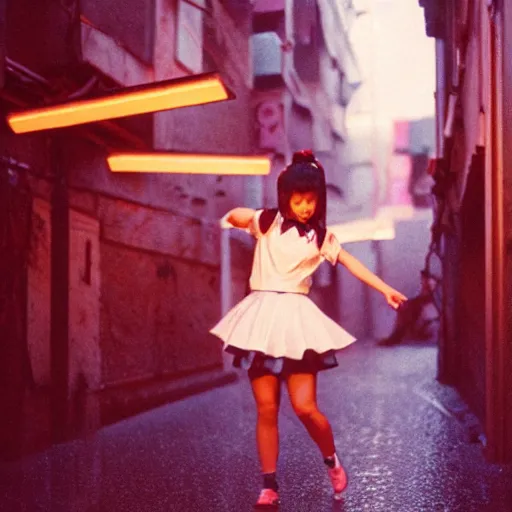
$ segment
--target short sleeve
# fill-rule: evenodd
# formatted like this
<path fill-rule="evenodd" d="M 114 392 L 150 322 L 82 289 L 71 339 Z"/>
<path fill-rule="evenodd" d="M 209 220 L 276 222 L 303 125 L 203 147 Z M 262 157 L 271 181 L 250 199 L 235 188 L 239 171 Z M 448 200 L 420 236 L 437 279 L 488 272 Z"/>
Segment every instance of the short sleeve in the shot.
<path fill-rule="evenodd" d="M 261 214 L 263 210 L 257 210 L 254 215 L 249 224 L 247 228 L 241 229 L 252 235 L 256 238 L 258 238 L 262 235 L 259 225 L 259 219 Z M 235 228 L 235 226 L 227 220 L 230 213 L 229 212 L 221 218 L 219 222 L 222 229 L 226 229 Z"/>
<path fill-rule="evenodd" d="M 261 237 L 262 236 L 262 232 L 260 226 L 260 218 L 263 211 L 261 208 L 260 210 L 256 210 L 256 211 L 247 229 L 247 231 L 257 239 Z"/>
<path fill-rule="evenodd" d="M 331 231 L 327 230 L 327 232 L 324 241 L 320 250 L 320 254 L 328 261 L 334 266 L 337 262 L 341 247 L 335 235 Z"/>

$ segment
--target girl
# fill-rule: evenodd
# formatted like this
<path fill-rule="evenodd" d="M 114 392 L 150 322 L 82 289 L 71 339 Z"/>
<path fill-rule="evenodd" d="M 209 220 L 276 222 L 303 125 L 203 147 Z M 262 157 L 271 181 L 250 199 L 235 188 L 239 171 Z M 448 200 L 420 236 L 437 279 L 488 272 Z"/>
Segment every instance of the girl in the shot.
<path fill-rule="evenodd" d="M 338 366 L 334 352 L 351 344 L 355 339 L 327 316 L 307 297 L 313 273 L 325 259 L 333 265 L 340 263 L 361 280 L 381 292 L 395 310 L 406 298 L 381 280 L 341 247 L 333 233 L 326 229 L 326 191 L 324 171 L 310 150 L 294 153 L 292 162 L 278 177 L 278 209 L 253 210 L 246 208 L 234 208 L 222 219 L 223 225 L 248 230 L 257 239 L 250 283 L 251 293 L 232 309 L 211 331 L 225 342 L 225 351 L 234 354 L 233 366 L 247 369 L 257 409 L 256 437 L 263 478 L 263 486 L 255 507 L 275 506 L 279 503 L 276 470 L 278 455 L 278 412 L 280 400 L 280 382 L 285 381 L 293 409 L 322 453 L 334 491 L 335 498 L 339 498 L 347 483 L 347 476 L 336 454 L 332 430 L 327 418 L 319 411 L 316 398 L 317 372 Z"/>

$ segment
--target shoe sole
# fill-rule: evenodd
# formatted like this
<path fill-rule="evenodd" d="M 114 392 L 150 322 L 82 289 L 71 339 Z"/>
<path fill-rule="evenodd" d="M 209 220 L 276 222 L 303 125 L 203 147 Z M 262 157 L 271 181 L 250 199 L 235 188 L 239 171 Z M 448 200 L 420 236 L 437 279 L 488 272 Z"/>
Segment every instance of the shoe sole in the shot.
<path fill-rule="evenodd" d="M 275 504 L 256 504 L 253 509 L 253 510 L 257 511 L 259 510 L 272 511 L 277 511 L 279 507 L 279 502 Z"/>

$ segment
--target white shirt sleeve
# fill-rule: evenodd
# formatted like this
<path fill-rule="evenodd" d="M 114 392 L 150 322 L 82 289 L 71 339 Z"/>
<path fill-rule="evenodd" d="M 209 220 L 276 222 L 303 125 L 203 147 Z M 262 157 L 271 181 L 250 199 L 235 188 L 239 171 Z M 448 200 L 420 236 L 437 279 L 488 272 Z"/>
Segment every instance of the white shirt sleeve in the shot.
<path fill-rule="evenodd" d="M 260 229 L 260 225 L 259 223 L 260 217 L 263 211 L 262 209 L 256 211 L 251 221 L 247 230 L 247 231 L 257 239 L 261 237 L 262 233 Z"/>
<path fill-rule="evenodd" d="M 321 255 L 334 266 L 336 265 L 341 248 L 340 244 L 333 232 L 328 229 L 324 241 L 320 250 Z"/>
<path fill-rule="evenodd" d="M 259 225 L 259 219 L 261 214 L 263 210 L 257 210 L 254 215 L 249 224 L 247 228 L 238 228 L 252 235 L 256 238 L 259 238 L 262 234 Z M 230 212 L 228 212 L 221 218 L 219 222 L 222 229 L 226 229 L 235 228 L 235 226 L 227 220 Z"/>

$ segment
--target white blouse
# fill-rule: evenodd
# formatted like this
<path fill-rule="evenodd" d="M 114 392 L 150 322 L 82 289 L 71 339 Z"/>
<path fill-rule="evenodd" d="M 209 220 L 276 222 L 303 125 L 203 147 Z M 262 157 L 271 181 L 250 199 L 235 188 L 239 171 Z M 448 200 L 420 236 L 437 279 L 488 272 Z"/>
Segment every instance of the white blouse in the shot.
<path fill-rule="evenodd" d="M 288 292 L 308 294 L 312 283 L 312 275 L 321 263 L 326 260 L 335 266 L 340 250 L 340 245 L 334 234 L 328 228 L 322 247 L 318 249 L 316 232 L 312 230 L 304 236 L 300 236 L 296 227 L 289 228 L 285 233 L 281 233 L 283 218 L 278 212 L 272 224 L 266 233 L 262 233 L 259 227 L 259 221 L 262 210 L 257 210 L 252 220 L 248 230 L 257 239 L 250 282 L 251 290 Z"/>

